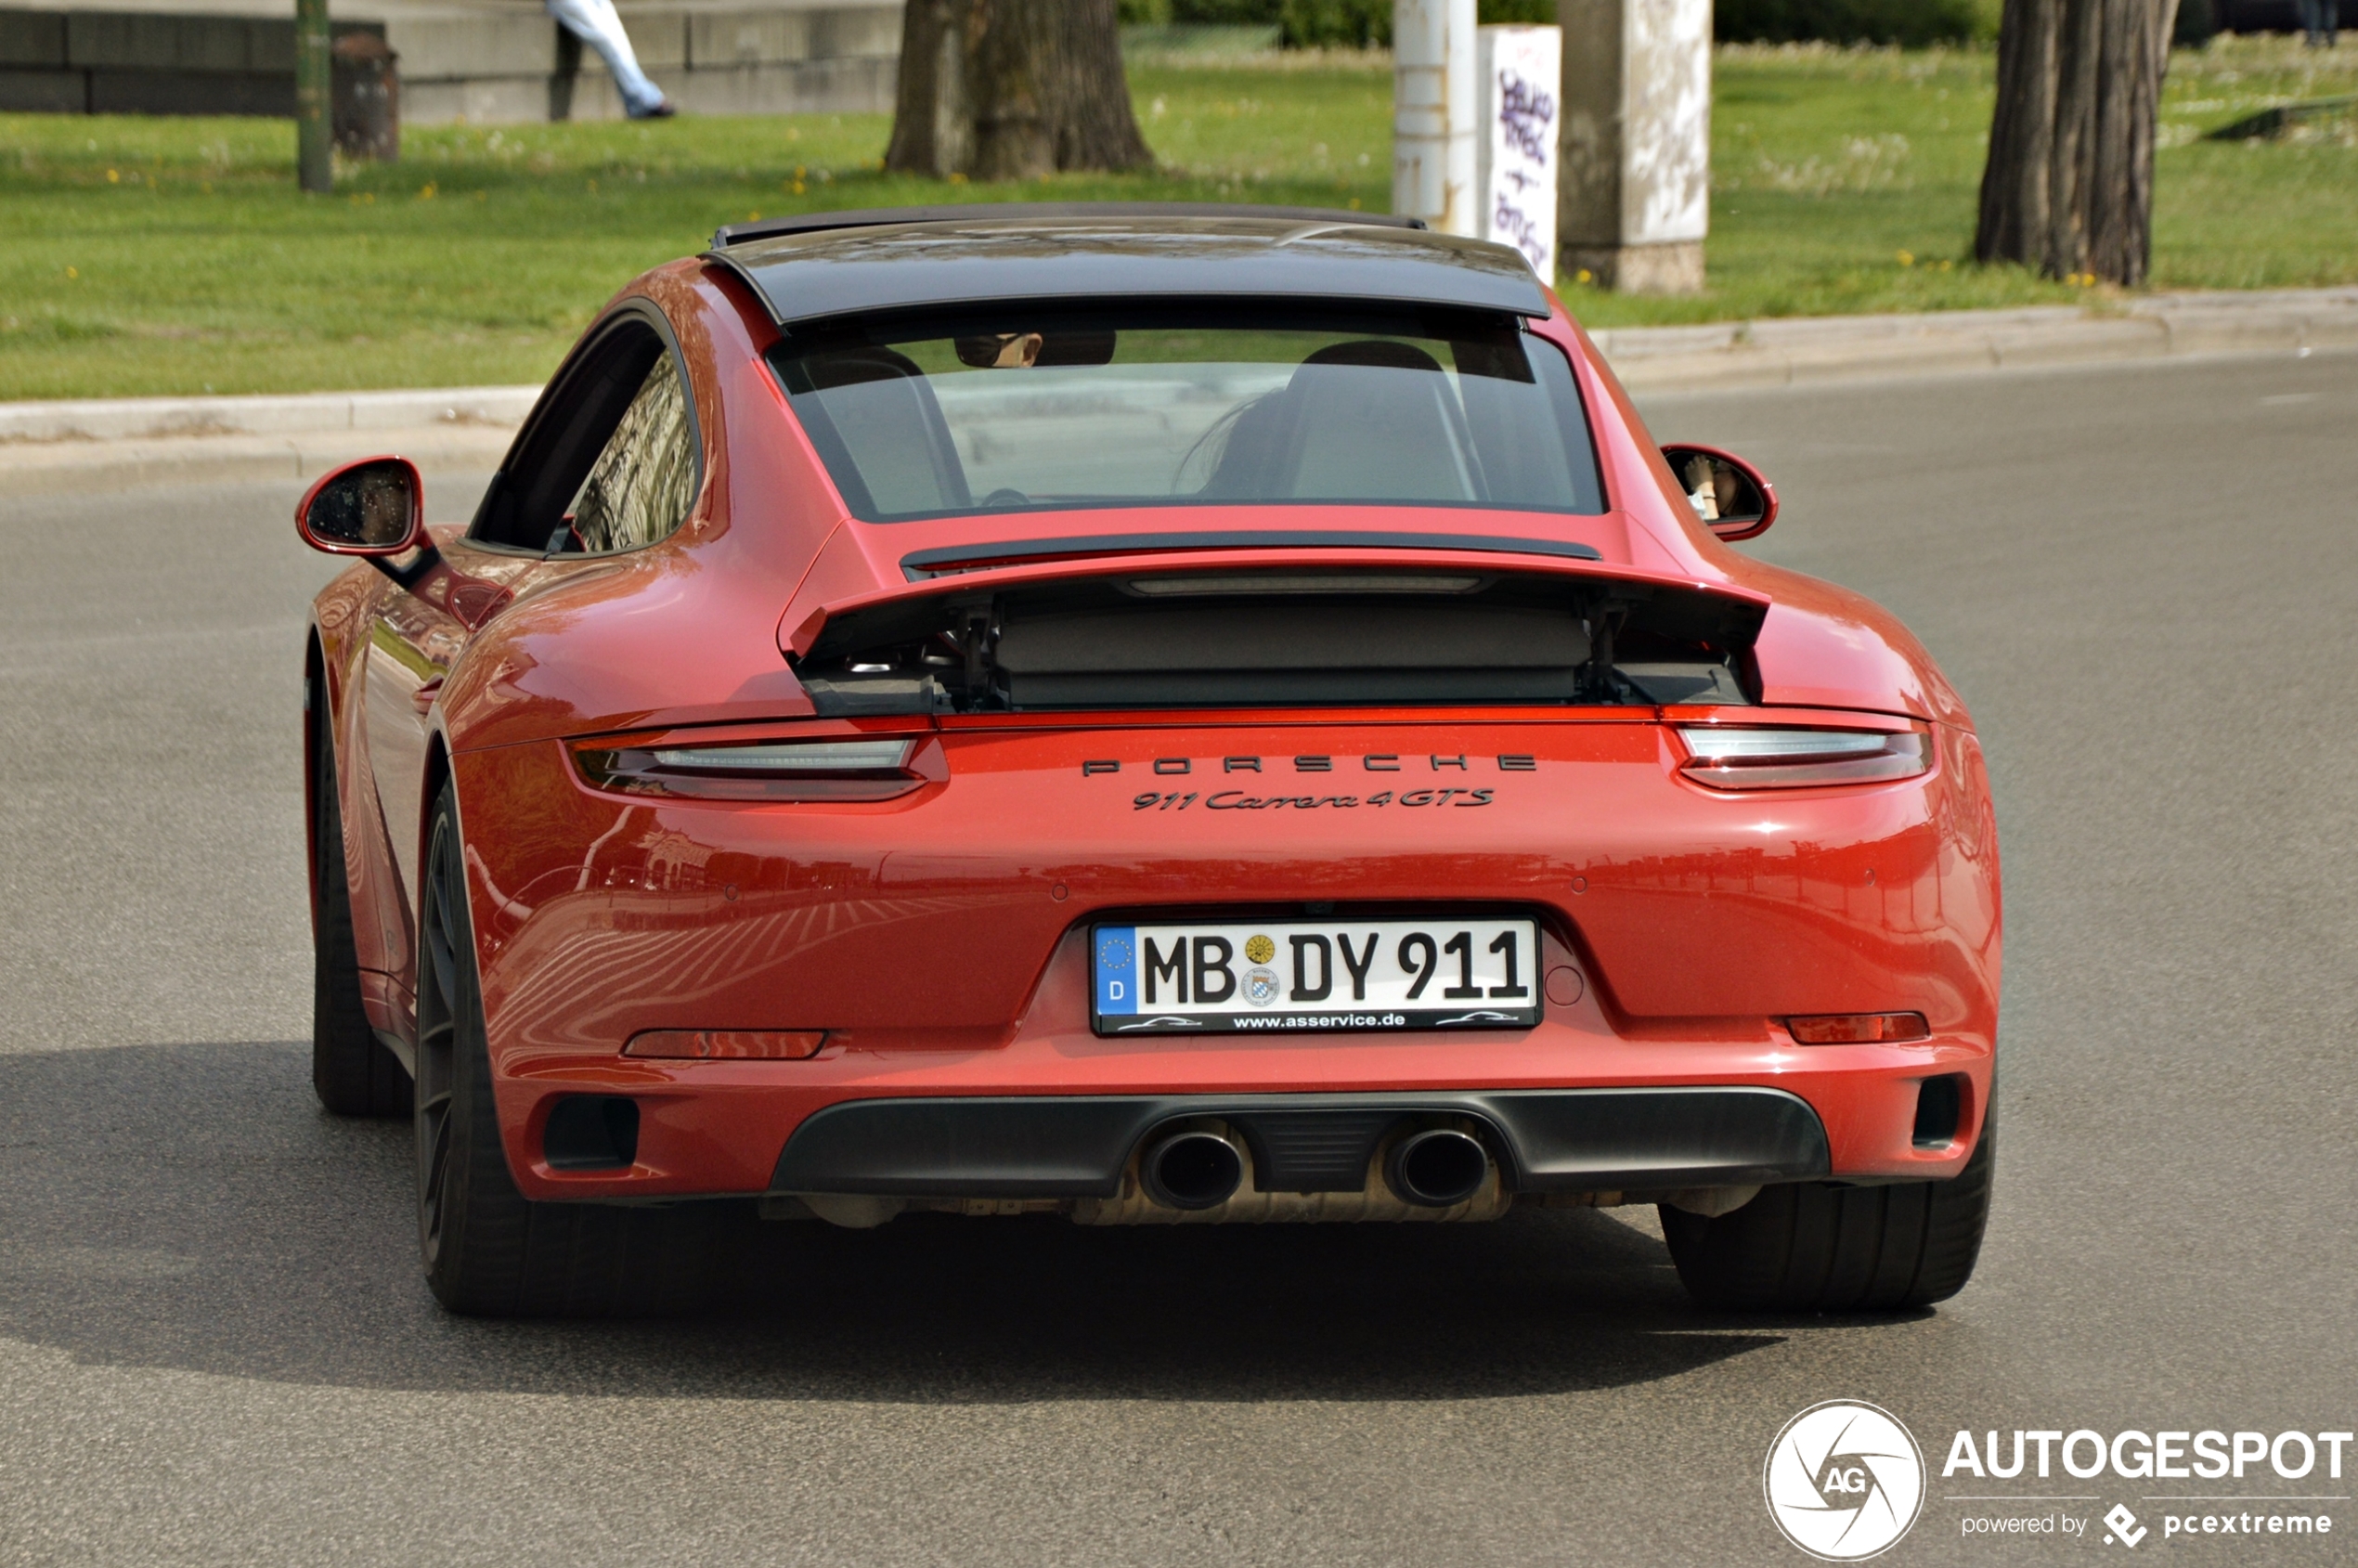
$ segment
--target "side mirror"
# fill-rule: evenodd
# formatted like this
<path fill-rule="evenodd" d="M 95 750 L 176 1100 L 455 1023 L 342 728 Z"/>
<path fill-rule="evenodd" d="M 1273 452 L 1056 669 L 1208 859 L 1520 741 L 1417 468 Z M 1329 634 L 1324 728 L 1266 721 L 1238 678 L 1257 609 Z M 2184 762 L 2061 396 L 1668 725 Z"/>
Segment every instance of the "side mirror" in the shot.
<path fill-rule="evenodd" d="M 329 553 L 381 559 L 399 555 L 428 542 L 423 524 L 422 487 L 418 469 L 408 460 L 394 455 L 359 460 L 330 471 L 307 491 L 295 511 L 299 535 L 309 547 Z"/>
<path fill-rule="evenodd" d="M 1773 486 L 1746 460 L 1729 452 L 1709 447 L 1683 445 L 1664 447 L 1663 453 L 1703 523 L 1724 543 L 1745 539 L 1763 534 L 1777 518 L 1779 504 Z"/>

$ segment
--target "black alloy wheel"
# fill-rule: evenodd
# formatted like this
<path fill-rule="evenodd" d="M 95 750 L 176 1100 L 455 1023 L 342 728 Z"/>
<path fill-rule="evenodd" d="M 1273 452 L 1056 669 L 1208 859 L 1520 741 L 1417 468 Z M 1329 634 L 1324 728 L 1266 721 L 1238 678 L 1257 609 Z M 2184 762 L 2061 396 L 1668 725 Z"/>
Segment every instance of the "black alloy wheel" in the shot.
<path fill-rule="evenodd" d="M 362 1000 L 339 798 L 340 791 L 325 684 L 315 669 L 306 681 L 306 708 L 314 807 L 311 815 L 315 964 L 313 1074 L 315 1093 L 327 1111 L 347 1117 L 395 1117 L 410 1113 L 410 1077 L 371 1028 Z"/>
<path fill-rule="evenodd" d="M 446 784 L 434 804 L 421 900 L 416 1117 L 419 1235 L 425 1276 L 435 1297 L 453 1312 L 486 1316 L 634 1315 L 681 1311 L 699 1304 L 709 1291 L 710 1206 L 691 1204 L 669 1209 L 525 1199 L 512 1178 L 500 1131 L 486 1041 L 455 795 Z"/>
<path fill-rule="evenodd" d="M 1712 1219 L 1664 1205 L 1659 1211 L 1664 1234 L 1681 1282 L 1705 1306 L 1744 1312 L 1886 1312 L 1922 1308 L 1957 1294 L 1973 1274 L 1990 1206 L 1996 1157 L 1994 1121 L 1986 1121 L 1977 1146 L 1962 1173 L 1953 1179 L 1847 1186 L 1820 1181 L 1768 1186 L 1747 1205 Z"/>
<path fill-rule="evenodd" d="M 458 992 L 457 952 L 466 916 L 457 895 L 464 884 L 450 865 L 458 845 L 447 793 L 436 804 L 419 925 L 415 1119 L 421 1248 L 427 1276 L 445 1304 L 465 1309 L 444 1286 L 461 1245 L 448 1235 L 452 1212 L 464 1210 L 464 1161 L 453 1160 L 458 1069 L 458 1017 L 467 1003 Z"/>

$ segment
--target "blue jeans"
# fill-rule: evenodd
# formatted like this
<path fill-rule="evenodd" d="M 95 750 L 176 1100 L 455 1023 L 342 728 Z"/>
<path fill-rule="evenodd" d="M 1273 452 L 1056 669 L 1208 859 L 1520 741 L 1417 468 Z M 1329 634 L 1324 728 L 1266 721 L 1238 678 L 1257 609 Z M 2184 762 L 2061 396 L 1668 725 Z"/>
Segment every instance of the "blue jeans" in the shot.
<path fill-rule="evenodd" d="M 2309 44 L 2330 45 L 2335 40 L 2338 30 L 2338 0 L 2298 0 L 2300 15 Z"/>
<path fill-rule="evenodd" d="M 641 70 L 634 50 L 612 0 L 543 0 L 548 13 L 596 52 L 604 61 L 630 114 L 635 117 L 645 114 L 664 103 L 665 94 Z"/>

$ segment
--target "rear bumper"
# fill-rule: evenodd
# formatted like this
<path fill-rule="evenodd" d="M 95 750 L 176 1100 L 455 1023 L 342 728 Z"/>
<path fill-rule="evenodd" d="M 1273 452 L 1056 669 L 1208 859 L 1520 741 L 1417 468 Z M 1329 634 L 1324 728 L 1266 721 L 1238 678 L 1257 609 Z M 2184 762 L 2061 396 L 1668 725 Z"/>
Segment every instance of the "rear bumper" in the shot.
<path fill-rule="evenodd" d="M 681 1198 L 797 1191 L 906 1197 L 1099 1198 L 1146 1135 L 1174 1117 L 1217 1117 L 1267 1146 L 1280 1119 L 1299 1114 L 1372 1117 L 1377 1125 L 1350 1132 L 1351 1190 L 1364 1183 L 1364 1151 L 1403 1117 L 1479 1119 L 1514 1189 L 1594 1191 L 1749 1185 L 1795 1179 L 1945 1179 L 1961 1172 L 1982 1128 L 1993 1062 L 1988 1042 L 1949 1035 L 1917 1043 L 1798 1048 L 1780 1040 L 1627 1040 L 1554 1017 L 1535 1030 L 1479 1035 L 1102 1040 L 1070 1030 L 961 1051 L 838 1051 L 799 1061 L 576 1058 L 496 1082 L 512 1171 L 526 1197 L 543 1200 Z M 580 1095 L 628 1096 L 638 1108 L 636 1157 L 626 1169 L 557 1169 L 545 1156 L 552 1109 Z M 1964 1085 L 1954 1139 L 1930 1147 L 1911 1138 L 1923 1083 L 1950 1076 Z M 1255 1154 L 1256 1173 L 1284 1164 L 1274 1148 Z"/>
<path fill-rule="evenodd" d="M 808 1118 L 787 1142 L 770 1184 L 777 1192 L 1003 1198 L 1112 1197 L 1137 1149 L 1165 1125 L 1198 1117 L 1223 1121 L 1247 1140 L 1259 1190 L 1299 1192 L 1360 1190 L 1378 1144 L 1404 1121 L 1461 1116 L 1483 1126 L 1514 1189 L 1591 1191 L 1759 1185 L 1826 1175 L 1831 1168 L 1826 1132 L 1816 1112 L 1791 1093 L 1764 1088 L 1668 1088 L 1387 1095 L 1055 1096 L 866 1099 L 836 1104 Z"/>

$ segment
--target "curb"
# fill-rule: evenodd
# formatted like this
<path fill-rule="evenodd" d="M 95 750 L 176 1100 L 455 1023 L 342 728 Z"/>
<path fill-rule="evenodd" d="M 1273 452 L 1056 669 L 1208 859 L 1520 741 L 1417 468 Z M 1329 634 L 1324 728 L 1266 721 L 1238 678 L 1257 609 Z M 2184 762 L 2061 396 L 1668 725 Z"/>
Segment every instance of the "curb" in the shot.
<path fill-rule="evenodd" d="M 232 434 L 0 446 L 0 498 L 105 491 L 150 486 L 219 484 L 263 480 L 310 481 L 343 462 L 394 452 L 415 461 L 428 479 L 486 474 L 498 466 L 514 436 L 512 426 L 415 426 L 267 436 Z"/>
<path fill-rule="evenodd" d="M 86 492 L 143 486 L 312 478 L 342 462 L 394 449 L 410 458 L 430 474 L 481 473 L 496 467 L 540 391 L 538 385 L 318 395 L 0 403 L 0 496 Z"/>
<path fill-rule="evenodd" d="M 1633 395 L 1738 391 L 1851 381 L 1878 381 L 2149 359 L 2289 354 L 2358 347 L 2358 286 L 2335 289 L 2155 295 L 2131 301 L 2111 313 L 2068 305 L 1911 315 L 1776 319 L 1677 327 L 1602 329 L 1590 336 Z M 429 476 L 482 473 L 496 466 L 540 390 L 533 385 L 322 395 L 0 403 L 0 496 L 101 491 L 137 486 L 313 478 L 339 462 L 393 449 L 411 458 Z"/>
<path fill-rule="evenodd" d="M 1632 394 L 1732 391 L 1852 380 L 1881 380 L 2156 358 L 2242 356 L 2358 347 L 2358 287 L 2314 290 L 2160 295 L 2131 301 L 2115 315 L 2068 305 L 1911 315 L 1772 319 L 1685 327 L 1607 329 L 1590 335 Z"/>

